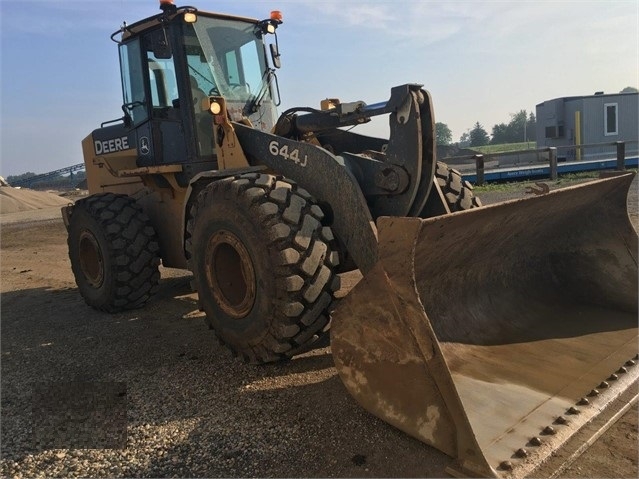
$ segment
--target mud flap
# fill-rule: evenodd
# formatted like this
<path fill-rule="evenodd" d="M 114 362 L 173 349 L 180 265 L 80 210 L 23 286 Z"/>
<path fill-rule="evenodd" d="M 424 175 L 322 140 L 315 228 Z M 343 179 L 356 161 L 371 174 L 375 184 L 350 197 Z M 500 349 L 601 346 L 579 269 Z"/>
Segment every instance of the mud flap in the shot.
<path fill-rule="evenodd" d="M 449 472 L 455 475 L 513 477 L 530 475 L 572 436 L 610 408 L 618 407 L 622 393 L 635 398 L 639 374 L 637 310 L 637 237 L 626 212 L 627 191 L 634 175 L 630 174 L 558 190 L 542 196 L 513 201 L 424 220 L 415 218 L 382 218 L 378 219 L 380 260 L 339 305 L 332 320 L 331 343 L 336 366 L 347 389 L 363 407 L 394 426 L 455 458 Z"/>

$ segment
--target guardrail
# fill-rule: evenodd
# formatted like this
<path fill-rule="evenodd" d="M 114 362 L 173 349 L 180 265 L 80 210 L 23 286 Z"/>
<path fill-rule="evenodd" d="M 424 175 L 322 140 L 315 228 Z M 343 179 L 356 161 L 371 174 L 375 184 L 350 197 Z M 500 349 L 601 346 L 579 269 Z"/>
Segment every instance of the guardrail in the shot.
<path fill-rule="evenodd" d="M 628 142 L 620 141 L 616 142 L 541 148 L 537 149 L 520 150 L 500 153 L 480 154 L 445 157 L 440 160 L 454 167 L 460 169 L 466 178 L 478 185 L 482 185 L 487 181 L 486 174 L 492 172 L 518 169 L 525 174 L 497 178 L 501 180 L 530 178 L 544 175 L 555 181 L 558 177 L 561 161 L 574 166 L 573 171 L 579 171 L 579 165 L 590 166 L 595 162 L 601 164 L 594 167 L 584 168 L 586 170 L 609 168 L 623 171 L 626 167 L 629 154 L 639 155 L 639 141 L 633 140 Z M 46 173 L 33 176 L 12 182 L 12 186 L 29 186 L 47 179 L 85 169 L 85 164 L 81 163 Z M 516 158 L 511 166 L 501 166 L 489 165 L 493 161 L 508 157 Z M 630 166 L 637 166 L 635 157 L 633 162 Z M 470 165 L 471 169 L 465 167 Z M 614 164 L 610 165 L 611 160 Z"/>
<path fill-rule="evenodd" d="M 460 170 L 468 180 L 474 179 L 474 184 L 483 185 L 487 180 L 487 174 L 498 173 L 497 177 L 490 180 L 502 180 L 547 177 L 555 181 L 562 169 L 566 172 L 584 171 L 600 169 L 614 169 L 620 171 L 625 170 L 629 159 L 628 155 L 630 151 L 636 156 L 639 152 L 637 148 L 638 141 L 634 140 L 628 142 L 620 141 L 616 142 L 565 146 L 513 151 L 500 153 L 480 154 L 447 157 L 440 160 Z M 502 165 L 500 159 L 509 157 L 511 164 Z M 627 166 L 637 166 L 636 158 Z M 634 148 L 627 148 L 627 144 L 634 145 Z M 523 157 L 525 161 L 518 161 Z M 471 170 L 474 163 L 474 172 Z M 566 154 L 561 156 L 558 152 Z"/>

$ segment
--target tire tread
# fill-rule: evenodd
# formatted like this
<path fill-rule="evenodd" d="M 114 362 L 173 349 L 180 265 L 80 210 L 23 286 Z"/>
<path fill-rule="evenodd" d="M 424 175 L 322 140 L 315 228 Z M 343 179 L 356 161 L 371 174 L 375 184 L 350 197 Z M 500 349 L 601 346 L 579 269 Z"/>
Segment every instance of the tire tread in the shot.
<path fill-rule="evenodd" d="M 89 196 L 76 202 L 73 210 L 82 209 L 95 220 L 106 236 L 108 250 L 102 253 L 113 259 L 111 270 L 105 273 L 113 280 L 112 296 L 103 298 L 98 302 L 88 296 L 81 285 L 82 279 L 80 266 L 76 264 L 72 252 L 74 239 L 70 234 L 68 240 L 69 254 L 80 291 L 86 302 L 96 309 L 112 313 L 142 307 L 157 290 L 160 277 L 159 268 L 160 262 L 159 245 L 155 231 L 147 216 L 133 198 L 112 193 L 102 193 Z"/>
<path fill-rule="evenodd" d="M 190 238 L 195 230 L 200 212 L 207 208 L 214 208 L 217 197 L 231 198 L 241 208 L 250 211 L 255 223 L 261 225 L 267 239 L 266 248 L 273 264 L 277 293 L 274 302 L 274 313 L 269 320 L 269 326 L 260 338 L 231 342 L 223 332 L 215 329 L 211 312 L 207 312 L 206 321 L 215 332 L 219 340 L 246 361 L 253 363 L 271 362 L 287 359 L 310 348 L 315 341 L 327 331 L 330 318 L 330 307 L 334 301 L 334 295 L 339 285 L 334 269 L 339 263 L 334 237 L 330 227 L 322 224 L 323 212 L 308 192 L 298 187 L 297 184 L 278 175 L 251 173 L 228 178 L 210 183 L 200 192 L 189 213 L 186 245 L 189 268 L 195 275 L 197 270 L 194 260 L 194 245 Z"/>

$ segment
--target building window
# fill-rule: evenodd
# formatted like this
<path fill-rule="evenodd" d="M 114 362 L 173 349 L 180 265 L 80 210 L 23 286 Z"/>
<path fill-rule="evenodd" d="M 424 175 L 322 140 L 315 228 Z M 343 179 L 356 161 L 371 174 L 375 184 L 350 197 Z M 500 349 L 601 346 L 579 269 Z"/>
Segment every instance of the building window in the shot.
<path fill-rule="evenodd" d="M 618 133 L 618 103 L 608 103 L 604 105 L 604 133 L 606 136 L 617 135 Z"/>
<path fill-rule="evenodd" d="M 550 126 L 545 128 L 545 137 L 548 138 L 556 138 L 556 127 L 554 126 Z"/>
<path fill-rule="evenodd" d="M 563 138 L 564 136 L 564 125 L 555 125 L 551 126 L 545 127 L 545 137 L 548 138 Z"/>

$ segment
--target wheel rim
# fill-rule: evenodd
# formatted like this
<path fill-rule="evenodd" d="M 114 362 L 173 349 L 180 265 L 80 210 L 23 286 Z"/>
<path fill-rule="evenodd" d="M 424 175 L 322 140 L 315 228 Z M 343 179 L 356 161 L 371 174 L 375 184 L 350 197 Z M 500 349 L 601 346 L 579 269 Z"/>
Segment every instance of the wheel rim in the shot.
<path fill-rule="evenodd" d="M 205 261 L 207 280 L 209 286 L 219 307 L 229 316 L 236 319 L 244 318 L 249 314 L 255 302 L 256 286 L 254 267 L 248 251 L 239 238 L 229 231 L 219 230 L 210 239 L 207 246 Z"/>
<path fill-rule="evenodd" d="M 79 261 L 82 272 L 90 286 L 97 288 L 101 286 L 104 280 L 104 262 L 101 250 L 97 240 L 93 234 L 86 230 L 81 233 L 79 240 Z"/>

